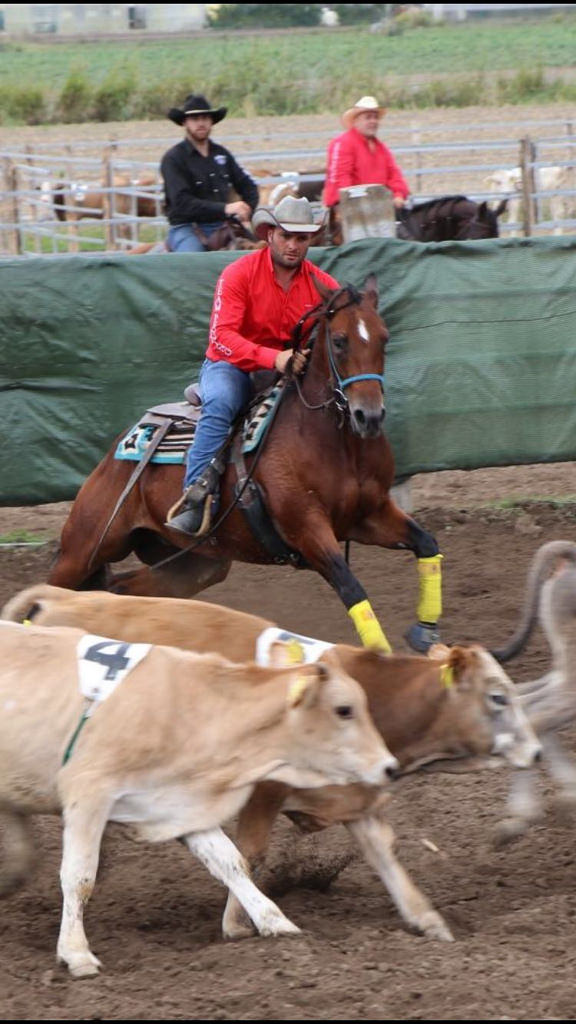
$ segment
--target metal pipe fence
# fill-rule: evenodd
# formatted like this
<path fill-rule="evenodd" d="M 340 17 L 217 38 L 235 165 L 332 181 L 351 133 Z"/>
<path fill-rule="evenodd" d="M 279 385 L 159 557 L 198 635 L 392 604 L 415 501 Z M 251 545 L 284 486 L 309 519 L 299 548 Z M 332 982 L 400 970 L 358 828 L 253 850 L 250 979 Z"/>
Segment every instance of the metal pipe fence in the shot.
<path fill-rule="evenodd" d="M 163 193 L 159 170 L 161 154 L 174 143 L 173 137 L 142 140 L 115 139 L 108 142 L 40 143 L 20 149 L 0 151 L 0 254 L 13 255 L 87 251 L 127 250 L 142 241 L 161 241 L 169 228 L 162 211 Z M 520 212 L 515 219 L 500 220 L 502 235 L 573 232 L 576 214 L 576 139 L 573 122 L 548 120 L 449 126 L 460 137 L 454 141 L 422 141 L 449 130 L 440 126 L 396 128 L 386 132 L 386 140 L 407 177 L 415 203 L 449 194 L 464 194 L 477 201 L 508 198 Z M 290 173 L 306 184 L 323 182 L 325 149 L 317 146 L 319 138 L 334 133 L 303 131 L 269 133 L 271 148 L 262 148 L 262 137 L 229 136 L 226 140 L 262 187 L 282 184 Z M 496 189 L 488 187 L 486 179 L 493 171 L 520 168 L 513 187 Z M 528 126 L 534 131 L 544 130 L 538 139 L 528 134 L 518 138 L 482 138 L 479 133 Z M 553 189 L 543 188 L 538 180 L 541 169 L 558 168 L 558 180 Z M 306 148 L 296 142 L 312 138 L 316 146 Z M 150 201 L 146 216 L 138 212 L 145 201 Z"/>

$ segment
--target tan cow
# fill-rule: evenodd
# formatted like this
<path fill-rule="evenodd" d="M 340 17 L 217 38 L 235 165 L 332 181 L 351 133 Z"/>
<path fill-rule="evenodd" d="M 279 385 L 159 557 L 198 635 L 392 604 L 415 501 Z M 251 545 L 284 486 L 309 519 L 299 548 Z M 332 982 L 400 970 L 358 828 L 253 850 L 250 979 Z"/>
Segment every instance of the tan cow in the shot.
<path fill-rule="evenodd" d="M 113 176 L 112 191 L 103 191 L 105 183 L 90 182 L 86 183 L 44 182 L 41 187 L 42 196 L 52 203 L 55 215 L 59 221 L 78 221 L 85 218 L 102 219 L 108 200 L 111 217 L 115 214 L 128 215 L 133 214 L 139 217 L 157 217 L 161 213 L 163 197 L 158 190 L 158 181 L 156 175 L 144 174 L 139 177 L 134 177 L 127 173 L 118 173 Z"/>
<path fill-rule="evenodd" d="M 29 620 L 38 625 L 62 625 L 73 626 L 104 635 L 113 635 L 118 639 L 164 644 L 201 653 L 217 652 L 233 661 L 248 661 L 254 658 L 257 639 L 265 629 L 276 626 L 270 620 L 199 600 L 119 595 L 102 591 L 74 591 L 45 584 L 39 584 L 22 590 L 6 603 L 0 613 L 0 619 L 18 622 Z"/>
<path fill-rule="evenodd" d="M 394 774 L 397 764 L 370 720 L 364 690 L 342 670 L 337 659 L 280 669 L 230 662 L 216 654 L 201 655 L 170 647 L 112 640 L 67 627 L 22 625 L 0 622 L 0 805 L 9 835 L 12 824 L 16 843 L 21 843 L 23 815 L 62 812 L 64 830 L 61 875 L 63 909 L 57 954 L 75 978 L 97 974 L 100 964 L 89 948 L 83 925 L 83 909 L 94 888 L 103 831 L 109 821 L 125 825 L 140 838 L 156 842 L 180 838 L 237 897 L 261 934 L 285 934 L 299 930 L 251 883 L 242 856 L 219 827 L 238 813 L 261 780 L 279 781 L 298 788 L 357 782 L 378 788 Z"/>
<path fill-rule="evenodd" d="M 333 649 L 349 673 L 358 680 L 366 692 L 372 716 L 405 771 L 442 760 L 501 755 L 517 767 L 528 767 L 539 755 L 539 745 L 523 713 L 514 686 L 495 660 L 481 647 L 437 648 L 438 661 L 412 655 L 387 655 L 338 644 Z M 118 637 L 133 640 L 155 639 L 200 650 L 216 649 L 234 660 L 246 660 L 279 638 L 306 649 L 305 638 L 296 638 L 277 629 L 271 621 L 202 601 L 116 595 L 91 591 L 77 592 L 42 584 L 22 591 L 3 608 L 2 617 L 51 624 L 81 625 L 95 632 L 114 632 Z M 324 788 L 305 794 L 286 787 L 261 784 L 239 818 L 238 843 L 254 865 L 263 861 L 271 827 L 279 811 L 286 811 L 302 828 L 320 828 L 339 821 L 347 825 L 369 862 L 384 883 L 405 922 L 428 937 L 450 941 L 450 929 L 402 868 L 394 854 L 394 833 L 383 817 L 383 795 L 363 786 Z M 241 938 L 251 928 L 231 898 L 225 911 L 223 931 L 228 938 Z M 311 657 L 318 656 L 311 644 Z"/>
<path fill-rule="evenodd" d="M 517 685 L 525 708 L 541 740 L 544 754 L 543 763 L 559 789 L 560 800 L 573 809 L 576 804 L 576 762 L 564 749 L 557 734 L 558 730 L 572 723 L 576 715 L 576 543 L 568 540 L 557 540 L 542 544 L 535 552 L 529 568 L 521 617 L 515 633 L 504 647 L 493 652 L 499 662 L 506 662 L 520 653 L 525 646 L 536 626 L 540 627 L 550 646 L 551 667 L 542 677 Z M 543 815 L 543 803 L 537 792 L 536 779 L 532 773 L 526 773 L 522 779 L 514 780 L 508 800 L 508 815 L 500 827 L 500 840 L 505 842 L 522 834 Z"/>
<path fill-rule="evenodd" d="M 572 203 L 571 198 L 563 193 L 570 188 L 570 168 L 563 166 L 545 166 L 535 169 L 535 184 L 539 192 L 550 192 L 550 197 L 541 194 L 538 200 L 541 205 L 548 198 L 551 219 L 557 222 L 569 218 Z M 519 193 L 509 198 L 507 209 L 507 222 L 519 224 L 523 208 L 523 200 L 520 194 L 523 182 L 521 166 L 493 170 L 483 181 L 485 188 L 500 193 Z M 563 234 L 563 228 L 559 222 L 553 229 L 553 234 Z"/>

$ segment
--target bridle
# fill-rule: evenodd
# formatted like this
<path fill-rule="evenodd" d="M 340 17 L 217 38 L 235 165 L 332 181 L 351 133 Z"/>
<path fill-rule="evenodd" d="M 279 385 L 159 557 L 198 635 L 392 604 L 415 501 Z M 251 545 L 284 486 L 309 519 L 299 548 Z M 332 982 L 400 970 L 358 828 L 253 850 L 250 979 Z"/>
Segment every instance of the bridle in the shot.
<path fill-rule="evenodd" d="M 303 394 L 300 379 L 294 374 L 294 383 L 300 400 L 309 410 L 325 408 L 334 404 L 340 412 L 349 412 L 349 404 L 345 389 L 357 382 L 376 379 L 380 384 L 383 393 L 385 389 L 385 375 L 374 373 L 358 374 L 343 378 L 338 369 L 333 342 L 333 334 L 330 328 L 330 323 L 336 314 L 350 306 L 359 305 L 362 300 L 362 295 L 354 286 L 347 284 L 338 289 L 331 297 L 304 314 L 297 323 L 293 333 L 294 349 L 299 349 L 303 339 L 303 328 L 308 318 L 314 318 L 315 322 L 307 344 L 311 349 L 316 342 L 321 319 L 326 320 L 325 339 L 330 375 L 330 383 L 332 390 L 331 398 L 316 405 L 309 404 Z M 347 294 L 347 300 L 337 305 L 338 300 Z"/>

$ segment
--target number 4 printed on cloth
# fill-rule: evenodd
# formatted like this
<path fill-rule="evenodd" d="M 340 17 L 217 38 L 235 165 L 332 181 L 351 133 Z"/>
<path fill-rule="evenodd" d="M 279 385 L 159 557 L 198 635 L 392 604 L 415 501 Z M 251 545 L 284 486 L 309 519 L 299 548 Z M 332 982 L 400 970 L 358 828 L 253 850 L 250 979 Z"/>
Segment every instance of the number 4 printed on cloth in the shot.
<path fill-rule="evenodd" d="M 99 702 L 107 698 L 132 669 L 146 656 L 152 645 L 148 644 L 129 643 L 104 637 L 87 634 L 79 641 L 77 649 L 79 676 L 79 687 L 82 695 L 91 700 Z"/>

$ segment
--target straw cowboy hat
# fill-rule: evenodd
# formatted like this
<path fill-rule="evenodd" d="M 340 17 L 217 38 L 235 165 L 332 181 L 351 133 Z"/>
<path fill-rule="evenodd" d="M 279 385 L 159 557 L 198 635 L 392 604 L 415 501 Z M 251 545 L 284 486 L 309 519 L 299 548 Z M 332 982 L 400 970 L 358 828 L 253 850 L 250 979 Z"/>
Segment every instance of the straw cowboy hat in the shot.
<path fill-rule="evenodd" d="M 275 228 L 279 227 L 289 233 L 306 233 L 315 234 L 321 229 L 323 224 L 314 223 L 312 207 L 306 197 L 298 198 L 286 196 L 273 209 L 269 207 L 259 207 L 255 210 L 252 222 L 253 231 L 259 239 L 265 240 L 270 227 Z"/>
<path fill-rule="evenodd" d="M 377 100 L 371 96 L 364 96 L 353 106 L 347 109 L 342 115 L 341 121 L 347 129 L 352 128 L 355 118 L 360 114 L 369 111 L 378 113 L 379 118 L 383 117 L 386 112 L 386 108 L 379 105 Z"/>
<path fill-rule="evenodd" d="M 215 125 L 226 116 L 227 111 L 227 107 L 212 108 L 206 98 L 200 94 L 196 95 L 190 94 L 184 102 L 182 108 L 171 108 L 167 114 L 168 118 L 178 125 L 183 125 L 185 118 L 189 116 L 202 115 L 209 115 Z"/>

